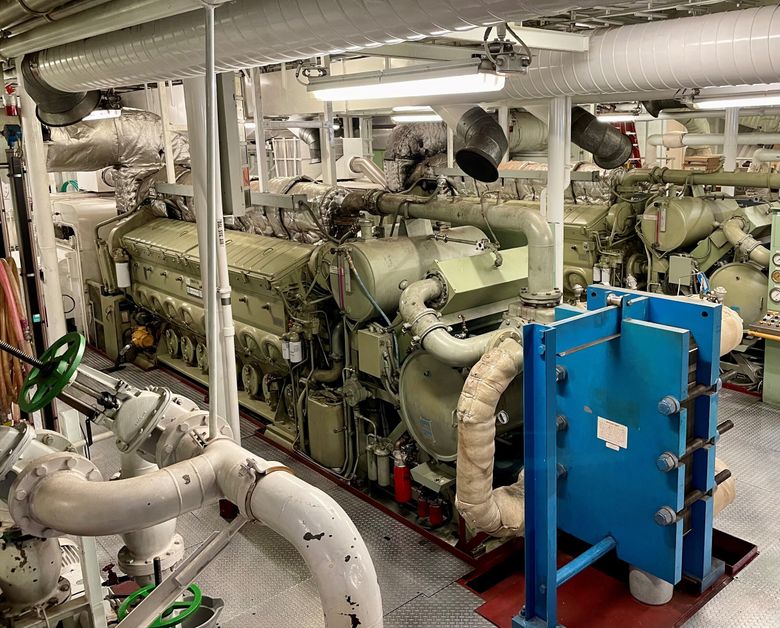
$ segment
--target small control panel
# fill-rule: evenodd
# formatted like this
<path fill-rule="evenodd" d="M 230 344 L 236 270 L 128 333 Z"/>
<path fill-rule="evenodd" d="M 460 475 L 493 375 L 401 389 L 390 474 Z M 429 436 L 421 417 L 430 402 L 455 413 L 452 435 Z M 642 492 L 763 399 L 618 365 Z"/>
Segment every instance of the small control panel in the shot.
<path fill-rule="evenodd" d="M 762 335 L 761 337 L 768 336 L 775 336 L 779 342 L 780 340 L 780 312 L 774 312 L 770 311 L 765 314 L 763 318 L 749 326 L 749 332 L 756 332 Z"/>

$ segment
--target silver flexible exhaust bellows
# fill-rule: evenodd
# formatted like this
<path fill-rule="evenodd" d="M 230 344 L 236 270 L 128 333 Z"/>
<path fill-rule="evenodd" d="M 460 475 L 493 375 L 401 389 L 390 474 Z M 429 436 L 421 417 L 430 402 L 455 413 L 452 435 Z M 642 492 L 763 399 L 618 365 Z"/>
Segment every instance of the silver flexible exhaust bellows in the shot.
<path fill-rule="evenodd" d="M 80 121 L 92 112 L 100 104 L 101 94 L 99 90 L 72 92 L 62 91 L 52 87 L 40 78 L 38 71 L 38 53 L 24 57 L 21 67 L 21 73 L 25 89 L 37 104 L 36 115 L 42 123 L 52 127 L 60 127 L 70 125 Z"/>

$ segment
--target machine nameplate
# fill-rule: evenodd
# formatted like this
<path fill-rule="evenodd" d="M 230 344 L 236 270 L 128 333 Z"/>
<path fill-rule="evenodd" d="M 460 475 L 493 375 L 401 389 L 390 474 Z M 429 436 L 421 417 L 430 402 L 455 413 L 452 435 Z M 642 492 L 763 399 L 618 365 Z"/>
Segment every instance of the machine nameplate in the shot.
<path fill-rule="evenodd" d="M 614 450 L 627 449 L 628 437 L 628 427 L 624 425 L 599 416 L 597 424 L 597 438 L 601 440 L 605 441 L 607 447 Z"/>

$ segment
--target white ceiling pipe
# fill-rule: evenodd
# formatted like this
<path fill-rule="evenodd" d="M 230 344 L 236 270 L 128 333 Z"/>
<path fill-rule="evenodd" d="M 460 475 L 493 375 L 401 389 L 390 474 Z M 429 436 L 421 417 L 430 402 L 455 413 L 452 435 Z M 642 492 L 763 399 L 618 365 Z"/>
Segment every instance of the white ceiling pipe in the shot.
<path fill-rule="evenodd" d="M 573 8 L 609 4 L 598 0 L 468 0 L 398 0 L 391 2 L 356 0 L 236 0 L 219 7 L 216 14 L 217 67 L 220 72 L 394 43 L 492 24 L 510 19 L 556 14 Z M 82 91 L 87 88 L 104 88 L 204 75 L 203 54 L 204 28 L 201 14 L 190 13 L 48 49 L 40 57 L 40 75 L 50 85 L 65 91 Z"/>
<path fill-rule="evenodd" d="M 64 4 L 66 0 L 3 0 L 0 3 L 0 28 L 5 30 L 36 15 L 45 15 L 50 11 Z"/>
<path fill-rule="evenodd" d="M 501 94 L 503 98 L 522 100 L 554 97 L 564 95 L 578 96 L 611 95 L 723 86 L 773 83 L 780 74 L 780 5 L 626 26 L 594 32 L 590 40 L 589 52 L 583 53 L 540 51 L 525 76 L 512 77 Z"/>
<path fill-rule="evenodd" d="M 753 153 L 752 158 L 753 162 L 776 162 L 780 161 L 780 150 L 767 149 L 758 149 Z"/>
<path fill-rule="evenodd" d="M 680 133 L 670 132 L 672 133 L 656 134 L 651 135 L 646 139 L 651 146 L 663 146 L 667 148 L 682 148 L 687 146 L 694 147 L 717 145 L 723 145 L 725 141 L 724 134 L 702 134 Z M 780 144 L 780 133 L 744 133 L 737 135 L 737 145 L 745 145 Z"/>

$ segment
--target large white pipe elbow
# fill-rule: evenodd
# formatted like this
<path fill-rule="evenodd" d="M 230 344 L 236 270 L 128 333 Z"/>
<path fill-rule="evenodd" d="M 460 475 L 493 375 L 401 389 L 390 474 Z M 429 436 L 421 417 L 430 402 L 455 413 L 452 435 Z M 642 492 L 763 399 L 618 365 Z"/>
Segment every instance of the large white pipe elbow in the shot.
<path fill-rule="evenodd" d="M 319 588 L 327 628 L 381 628 L 383 621 L 381 597 L 375 569 L 367 548 L 359 532 L 343 509 L 327 494 L 297 478 L 283 465 L 257 457 L 229 439 L 218 439 L 208 445 L 202 454 L 139 477 L 104 482 L 95 468 L 83 458 L 74 454 L 54 453 L 28 464 L 21 472 L 11 489 L 11 514 L 16 522 L 43 537 L 70 534 L 82 536 L 100 536 L 131 533 L 154 526 L 214 502 L 224 496 L 236 504 L 247 517 L 261 522 L 291 542 L 301 554 Z"/>
<path fill-rule="evenodd" d="M 366 545 L 354 524 L 338 503 L 327 494 L 294 476 L 290 470 L 280 464 L 266 461 L 250 453 L 226 438 L 208 445 L 205 455 L 213 460 L 220 460 L 218 480 L 226 497 L 238 505 L 247 516 L 263 523 L 293 544 L 304 560 L 317 584 L 328 628 L 380 628 L 383 624 L 382 602 L 376 572 Z"/>

